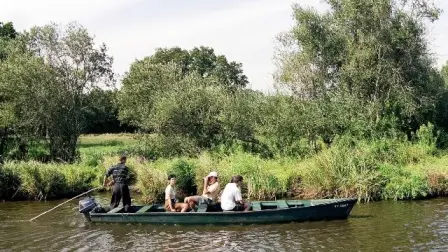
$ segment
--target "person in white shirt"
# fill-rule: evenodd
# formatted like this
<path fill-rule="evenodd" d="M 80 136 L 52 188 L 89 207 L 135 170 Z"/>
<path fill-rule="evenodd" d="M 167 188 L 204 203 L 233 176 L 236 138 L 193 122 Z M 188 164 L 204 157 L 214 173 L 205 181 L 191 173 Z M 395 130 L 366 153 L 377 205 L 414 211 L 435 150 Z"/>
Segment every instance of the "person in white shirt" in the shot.
<path fill-rule="evenodd" d="M 223 211 L 248 211 L 250 208 L 250 204 L 247 202 L 245 203 L 242 198 L 241 189 L 242 184 L 243 180 L 243 177 L 239 175 L 232 177 L 231 183 L 228 183 L 224 189 L 222 194 L 221 197 L 221 207 Z"/>
<path fill-rule="evenodd" d="M 176 196 L 175 185 L 176 179 L 174 175 L 169 175 L 168 178 L 169 183 L 165 190 L 165 210 L 169 212 L 185 212 L 189 209 L 189 205 L 185 203 L 177 203 L 176 200 Z"/>

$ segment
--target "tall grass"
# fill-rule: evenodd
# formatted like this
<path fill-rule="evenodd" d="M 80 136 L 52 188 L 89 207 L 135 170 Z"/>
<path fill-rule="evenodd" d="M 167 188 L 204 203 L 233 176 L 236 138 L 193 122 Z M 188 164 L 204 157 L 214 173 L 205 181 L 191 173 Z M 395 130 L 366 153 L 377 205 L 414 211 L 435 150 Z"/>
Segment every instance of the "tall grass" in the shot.
<path fill-rule="evenodd" d="M 3 199 L 9 200 L 20 199 L 31 199 L 35 200 L 60 198 L 67 197 L 81 193 L 89 189 L 93 186 L 99 186 L 98 179 L 99 172 L 98 168 L 86 166 L 82 164 L 71 165 L 51 164 L 45 164 L 33 161 L 27 162 L 7 162 L 1 169 L 9 175 L 9 181 L 15 181 L 15 185 L 8 183 L 10 185 L 3 189 Z"/>
<path fill-rule="evenodd" d="M 168 174 L 176 174 L 180 198 L 201 192 L 204 177 L 211 171 L 218 171 L 221 190 L 233 175 L 239 174 L 244 177 L 243 195 L 253 200 L 287 198 L 312 198 L 357 197 L 364 201 L 387 199 L 401 200 L 422 198 L 448 194 L 448 155 L 436 151 L 434 138 L 428 137 L 430 131 L 423 128 L 412 142 L 402 139 L 353 140 L 347 137 L 336 139 L 330 148 L 323 148 L 319 153 L 305 158 L 279 157 L 268 159 L 236 149 L 231 152 L 203 152 L 198 155 L 172 158 L 146 159 L 129 151 L 137 146 L 137 142 L 128 135 L 115 138 L 109 134 L 104 138 L 100 136 L 89 136 L 85 139 L 81 138 L 81 148 L 82 158 L 78 163 L 72 164 L 39 163 L 35 161 L 21 162 L 6 162 L 0 169 L 0 200 L 31 199 L 37 200 L 69 197 L 100 185 L 107 168 L 115 164 L 120 154 L 129 153 L 128 164 L 131 174 L 133 197 L 139 197 L 147 202 L 162 202 Z"/>

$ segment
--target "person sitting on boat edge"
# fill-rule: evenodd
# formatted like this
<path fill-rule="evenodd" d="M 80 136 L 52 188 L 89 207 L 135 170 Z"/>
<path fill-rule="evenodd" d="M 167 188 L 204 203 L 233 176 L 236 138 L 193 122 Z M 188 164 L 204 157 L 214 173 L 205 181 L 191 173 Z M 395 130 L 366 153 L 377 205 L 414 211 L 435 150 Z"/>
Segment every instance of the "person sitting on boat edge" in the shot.
<path fill-rule="evenodd" d="M 210 205 L 211 203 L 216 202 L 220 190 L 218 180 L 218 176 L 217 172 L 213 171 L 212 170 L 204 179 L 203 191 L 202 195 L 197 195 L 186 197 L 183 202 L 189 204 L 190 209 L 194 209 L 195 205 L 204 204 Z"/>
<path fill-rule="evenodd" d="M 176 179 L 175 175 L 169 175 L 168 178 L 169 183 L 166 188 L 165 191 L 165 207 L 166 211 L 171 212 L 185 212 L 189 209 L 189 205 L 186 203 L 177 203 L 176 200 L 176 196 L 175 185 Z"/>
<path fill-rule="evenodd" d="M 250 208 L 250 204 L 247 202 L 245 203 L 242 198 L 241 189 L 242 184 L 243 180 L 243 176 L 237 175 L 232 177 L 231 182 L 226 185 L 221 196 L 221 207 L 223 211 L 248 211 Z"/>
<path fill-rule="evenodd" d="M 111 209 L 118 207 L 118 206 L 122 197 L 124 209 L 125 212 L 129 212 L 131 206 L 131 202 L 130 191 L 128 186 L 129 178 L 129 168 L 125 165 L 127 159 L 125 155 L 122 155 L 119 160 L 118 164 L 113 166 L 108 169 L 104 177 L 103 184 L 104 187 L 108 186 L 112 186 L 112 194 L 111 201 L 110 205 Z M 112 174 L 112 182 L 106 183 L 107 178 L 111 176 Z"/>

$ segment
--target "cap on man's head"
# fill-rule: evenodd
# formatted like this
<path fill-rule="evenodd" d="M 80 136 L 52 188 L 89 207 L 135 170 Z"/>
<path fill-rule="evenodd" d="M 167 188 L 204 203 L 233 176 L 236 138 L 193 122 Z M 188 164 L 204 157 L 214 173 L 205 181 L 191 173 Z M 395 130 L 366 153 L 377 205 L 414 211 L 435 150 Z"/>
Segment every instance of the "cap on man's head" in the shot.
<path fill-rule="evenodd" d="M 209 173 L 207 177 L 218 177 L 218 176 L 217 172 L 213 171 Z"/>

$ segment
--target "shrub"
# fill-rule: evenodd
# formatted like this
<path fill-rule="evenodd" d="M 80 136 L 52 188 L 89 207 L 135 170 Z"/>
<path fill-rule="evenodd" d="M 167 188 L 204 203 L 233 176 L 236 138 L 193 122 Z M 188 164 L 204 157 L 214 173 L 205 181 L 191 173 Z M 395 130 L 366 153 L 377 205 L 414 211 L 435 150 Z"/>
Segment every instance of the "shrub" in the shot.
<path fill-rule="evenodd" d="M 9 200 L 13 198 L 20 188 L 20 182 L 21 184 L 20 178 L 17 173 L 14 173 L 14 171 L 2 165 L 0 165 L 0 200 Z"/>

